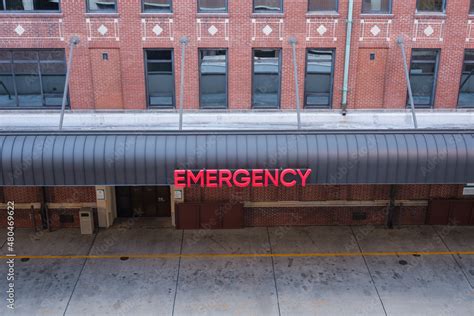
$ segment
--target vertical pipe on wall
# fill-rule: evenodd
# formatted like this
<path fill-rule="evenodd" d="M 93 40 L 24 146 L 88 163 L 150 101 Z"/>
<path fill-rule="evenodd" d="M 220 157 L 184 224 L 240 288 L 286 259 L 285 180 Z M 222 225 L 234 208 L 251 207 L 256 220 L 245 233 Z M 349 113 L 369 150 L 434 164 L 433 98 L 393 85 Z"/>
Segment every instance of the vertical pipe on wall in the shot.
<path fill-rule="evenodd" d="M 61 111 L 59 126 L 59 130 L 62 130 L 63 125 L 64 115 L 67 98 L 70 75 L 72 64 L 73 56 L 73 52 L 74 48 L 78 45 L 80 41 L 79 37 L 73 35 L 70 39 L 70 45 L 69 58 L 67 64 L 66 74 L 65 85 L 63 95 Z"/>
<path fill-rule="evenodd" d="M 49 230 L 49 220 L 47 212 L 47 198 L 46 189 L 45 187 L 41 187 L 41 209 L 40 209 L 42 224 L 42 228 L 44 229 L 48 228 Z"/>
<path fill-rule="evenodd" d="M 185 50 L 187 45 L 189 41 L 188 37 L 184 36 L 180 38 L 181 48 L 181 54 L 180 85 L 180 96 L 179 100 L 180 104 L 179 113 L 179 128 L 180 132 L 182 129 L 184 104 L 183 106 L 184 98 L 184 79 L 185 57 Z"/>
<path fill-rule="evenodd" d="M 350 57 L 351 47 L 352 28 L 353 22 L 353 10 L 354 0 L 349 0 L 348 7 L 348 13 L 346 31 L 345 59 L 344 64 L 344 74 L 342 94 L 342 100 L 341 104 L 342 110 L 342 114 L 346 116 L 347 110 L 348 84 L 349 80 Z"/>
<path fill-rule="evenodd" d="M 396 199 L 397 189 L 395 185 L 391 185 L 390 188 L 390 201 L 388 206 L 386 227 L 390 229 L 393 229 L 395 217 L 396 203 Z"/>
<path fill-rule="evenodd" d="M 291 36 L 288 41 L 292 48 L 293 63 L 294 69 L 295 94 L 296 101 L 297 121 L 297 125 L 299 131 L 301 128 L 301 124 L 300 103 L 299 87 L 298 74 L 297 65 L 296 46 L 297 40 L 295 36 Z"/>
<path fill-rule="evenodd" d="M 397 39 L 397 44 L 400 46 L 402 54 L 403 63 L 406 80 L 408 91 L 409 98 L 411 109 L 412 116 L 414 127 L 417 130 L 418 126 L 415 109 L 413 96 L 408 68 L 405 49 L 403 36 L 399 36 Z"/>

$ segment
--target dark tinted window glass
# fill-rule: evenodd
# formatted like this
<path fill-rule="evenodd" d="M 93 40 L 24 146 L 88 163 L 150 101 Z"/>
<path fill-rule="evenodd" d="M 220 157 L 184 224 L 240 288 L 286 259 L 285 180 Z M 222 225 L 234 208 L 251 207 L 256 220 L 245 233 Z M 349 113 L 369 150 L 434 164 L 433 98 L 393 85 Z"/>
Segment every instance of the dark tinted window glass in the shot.
<path fill-rule="evenodd" d="M 474 50 L 466 50 L 465 55 L 463 69 L 460 86 L 459 97 L 458 105 L 466 107 L 474 107 Z"/>
<path fill-rule="evenodd" d="M 167 61 L 171 61 L 172 59 L 173 52 L 170 50 L 157 50 L 155 51 L 147 51 L 147 56 L 148 60 Z"/>
<path fill-rule="evenodd" d="M 9 51 L 4 50 L 0 50 L 0 62 L 10 62 L 11 60 L 11 52 Z"/>
<path fill-rule="evenodd" d="M 474 13 L 474 0 L 471 0 L 470 3 L 470 13 Z"/>
<path fill-rule="evenodd" d="M 57 51 L 51 50 L 53 51 L 39 51 L 39 59 L 42 61 L 58 61 L 63 62 L 64 60 L 64 52 L 55 50 Z"/>
<path fill-rule="evenodd" d="M 417 11 L 438 12 L 443 12 L 445 8 L 445 0 L 417 0 Z"/>
<path fill-rule="evenodd" d="M 338 9 L 338 0 L 309 0 L 309 11 L 337 11 Z"/>
<path fill-rule="evenodd" d="M 226 50 L 200 50 L 200 97 L 201 107 L 216 107 L 225 108 L 227 105 L 227 57 Z"/>
<path fill-rule="evenodd" d="M 173 54 L 173 50 L 146 50 L 147 83 L 148 101 L 150 106 L 162 106 L 169 107 L 174 106 L 174 87 Z"/>
<path fill-rule="evenodd" d="M 143 6 L 143 11 L 146 12 L 171 12 L 172 10 L 172 1 L 170 0 L 142 0 Z"/>
<path fill-rule="evenodd" d="M 15 107 L 17 104 L 12 72 L 11 55 L 9 52 L 4 52 L 0 51 L 0 107 Z"/>
<path fill-rule="evenodd" d="M 15 50 L 11 51 L 0 51 L 0 107 L 28 107 L 61 106 L 64 89 L 66 72 L 65 56 L 63 50 L 40 51 L 26 50 Z"/>
<path fill-rule="evenodd" d="M 410 72 L 410 78 L 413 95 L 415 106 L 424 107 L 430 107 L 433 105 L 435 82 L 436 84 L 436 74 L 439 50 L 412 50 L 412 56 Z"/>
<path fill-rule="evenodd" d="M 279 106 L 280 90 L 280 50 L 254 50 L 253 53 L 253 106 L 256 108 L 260 107 L 265 108 L 272 107 L 274 108 Z"/>
<path fill-rule="evenodd" d="M 254 12 L 281 12 L 283 11 L 282 2 L 284 0 L 253 0 L 254 2 Z"/>
<path fill-rule="evenodd" d="M 41 0 L 0 0 L 0 10 L 24 11 L 59 11 L 60 2 L 59 0 L 55 1 Z"/>
<path fill-rule="evenodd" d="M 362 7 L 362 12 L 365 13 L 390 13 L 391 9 L 391 5 L 390 0 L 363 0 Z"/>
<path fill-rule="evenodd" d="M 110 12 L 116 12 L 117 10 L 117 0 L 88 0 L 88 11 L 95 12 L 93 11 Z"/>
<path fill-rule="evenodd" d="M 332 91 L 333 66 L 334 52 L 326 50 L 312 50 L 314 49 L 308 51 L 307 56 L 307 64 L 305 84 L 305 106 L 310 107 L 328 107 L 331 105 Z"/>
<path fill-rule="evenodd" d="M 199 8 L 199 12 L 211 12 L 209 13 L 216 12 L 227 12 L 227 0 L 199 0 L 198 2 Z"/>

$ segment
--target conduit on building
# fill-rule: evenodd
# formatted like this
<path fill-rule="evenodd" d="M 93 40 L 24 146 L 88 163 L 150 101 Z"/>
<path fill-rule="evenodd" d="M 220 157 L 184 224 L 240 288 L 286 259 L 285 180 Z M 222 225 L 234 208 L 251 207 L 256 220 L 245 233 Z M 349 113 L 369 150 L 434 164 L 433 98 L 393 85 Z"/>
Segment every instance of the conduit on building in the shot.
<path fill-rule="evenodd" d="M 342 108 L 342 113 L 344 116 L 347 112 L 347 105 L 348 89 L 349 75 L 350 63 L 351 41 L 352 32 L 353 16 L 353 0 L 349 0 L 348 7 L 348 13 L 346 35 L 345 57 L 344 66 L 344 74 L 342 94 L 342 100 L 341 104 Z"/>

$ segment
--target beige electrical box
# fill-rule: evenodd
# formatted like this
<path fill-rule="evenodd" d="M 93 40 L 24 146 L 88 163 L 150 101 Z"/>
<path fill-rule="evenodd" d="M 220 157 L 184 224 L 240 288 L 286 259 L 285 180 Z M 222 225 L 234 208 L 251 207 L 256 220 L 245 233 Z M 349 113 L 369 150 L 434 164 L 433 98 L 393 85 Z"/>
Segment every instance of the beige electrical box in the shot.
<path fill-rule="evenodd" d="M 182 189 L 174 189 L 173 196 L 175 202 L 180 203 L 184 202 L 184 190 Z"/>
<path fill-rule="evenodd" d="M 81 234 L 93 234 L 94 230 L 94 223 L 93 212 L 91 208 L 82 208 L 79 213 L 80 223 Z"/>

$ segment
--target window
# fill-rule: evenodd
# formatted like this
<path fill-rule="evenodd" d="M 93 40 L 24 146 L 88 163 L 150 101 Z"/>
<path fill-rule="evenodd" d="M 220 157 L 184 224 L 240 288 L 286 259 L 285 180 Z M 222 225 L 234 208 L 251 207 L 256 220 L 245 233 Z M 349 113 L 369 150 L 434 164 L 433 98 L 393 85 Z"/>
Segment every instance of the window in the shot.
<path fill-rule="evenodd" d="M 45 12 L 52 11 L 60 11 L 60 0 L 44 1 L 46 0 L 0 0 L 0 11 L 30 11 L 28 12 L 37 11 L 41 11 Z"/>
<path fill-rule="evenodd" d="M 306 75 L 305 82 L 305 107 L 330 107 L 332 102 L 333 75 L 334 67 L 334 50 L 325 50 L 311 49 L 307 51 Z"/>
<path fill-rule="evenodd" d="M 117 12 L 117 0 L 87 0 L 87 8 L 88 12 Z"/>
<path fill-rule="evenodd" d="M 254 13 L 268 13 L 283 12 L 283 0 L 254 0 Z"/>
<path fill-rule="evenodd" d="M 308 11 L 332 11 L 337 12 L 338 10 L 338 0 L 309 0 L 308 3 Z"/>
<path fill-rule="evenodd" d="M 0 108 L 5 107 L 36 107 L 61 106 L 64 89 L 66 72 L 65 54 L 63 50 L 0 50 Z"/>
<path fill-rule="evenodd" d="M 391 13 L 391 0 L 363 0 L 362 7 L 362 13 L 369 13 L 381 14 L 379 13 L 386 14 Z"/>
<path fill-rule="evenodd" d="M 459 94 L 458 105 L 464 107 L 474 107 L 474 50 L 466 50 L 465 52 L 463 68 L 460 85 Z"/>
<path fill-rule="evenodd" d="M 223 49 L 222 50 L 208 49 L 204 49 L 199 51 L 200 59 L 200 103 L 202 108 L 227 108 L 227 51 Z"/>
<path fill-rule="evenodd" d="M 148 102 L 149 106 L 166 107 L 173 107 L 175 103 L 174 100 L 175 88 L 174 83 L 173 50 L 169 49 L 162 49 L 158 50 L 146 50 L 146 74 L 147 88 Z"/>
<path fill-rule="evenodd" d="M 410 78 L 413 95 L 415 106 L 422 107 L 433 107 L 437 72 L 439 51 L 431 49 L 413 49 L 412 56 L 410 74 Z"/>
<path fill-rule="evenodd" d="M 474 0 L 471 0 L 470 3 L 470 8 L 469 13 L 472 14 L 474 13 Z"/>
<path fill-rule="evenodd" d="M 170 0 L 142 0 L 142 11 L 145 12 L 153 12 L 164 13 L 168 13 L 172 12 L 172 1 Z"/>
<path fill-rule="evenodd" d="M 227 12 L 227 0 L 199 0 L 198 3 L 198 11 L 204 13 L 218 13 Z"/>
<path fill-rule="evenodd" d="M 256 50 L 253 50 L 253 79 L 252 102 L 253 108 L 278 108 L 280 99 L 280 63 L 281 61 L 279 49 L 260 49 Z"/>
<path fill-rule="evenodd" d="M 445 0 L 417 0 L 417 11 L 420 12 L 444 12 L 445 10 Z"/>

